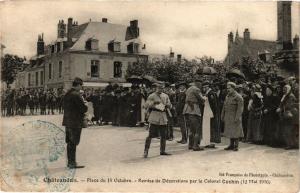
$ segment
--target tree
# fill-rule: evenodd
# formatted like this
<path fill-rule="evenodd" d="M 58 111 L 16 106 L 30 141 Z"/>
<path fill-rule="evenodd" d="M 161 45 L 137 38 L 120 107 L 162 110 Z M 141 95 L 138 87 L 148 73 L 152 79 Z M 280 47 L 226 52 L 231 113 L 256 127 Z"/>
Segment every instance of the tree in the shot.
<path fill-rule="evenodd" d="M 6 83 L 7 87 L 14 82 L 14 81 L 19 70 L 21 70 L 25 65 L 25 58 L 21 58 L 16 55 L 13 55 L 7 54 L 2 58 L 1 75 L 1 80 Z"/>

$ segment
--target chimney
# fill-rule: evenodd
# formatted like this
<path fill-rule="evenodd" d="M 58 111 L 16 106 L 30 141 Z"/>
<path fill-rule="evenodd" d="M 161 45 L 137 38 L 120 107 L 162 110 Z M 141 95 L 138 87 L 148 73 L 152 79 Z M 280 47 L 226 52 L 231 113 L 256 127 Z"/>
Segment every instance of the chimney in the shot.
<path fill-rule="evenodd" d="M 169 58 L 170 56 L 170 58 L 174 58 L 174 52 L 171 51 L 170 54 Z"/>
<path fill-rule="evenodd" d="M 247 27 L 244 31 L 244 41 L 246 42 L 250 40 L 250 32 L 248 28 Z"/>
<path fill-rule="evenodd" d="M 293 39 L 293 48 L 299 50 L 299 35 L 298 37 L 297 33 Z"/>
<path fill-rule="evenodd" d="M 65 25 L 64 20 L 59 20 L 57 31 L 57 38 L 64 38 L 66 35 L 66 23 Z"/>
<path fill-rule="evenodd" d="M 106 18 L 102 18 L 102 22 L 105 23 L 109 22 L 108 21 L 108 19 Z"/>
<path fill-rule="evenodd" d="M 67 31 L 67 36 L 68 46 L 71 46 L 72 42 L 72 36 L 71 38 L 72 32 L 73 18 L 68 18 Z"/>
<path fill-rule="evenodd" d="M 177 62 L 181 62 L 182 55 L 181 54 L 177 54 Z"/>
<path fill-rule="evenodd" d="M 130 27 L 132 34 L 133 38 L 135 38 L 139 37 L 139 33 L 138 20 L 133 20 L 131 21 L 130 22 Z"/>
<path fill-rule="evenodd" d="M 42 35 L 38 35 L 37 48 L 37 55 L 43 55 L 44 53 L 44 48 L 43 33 Z"/>

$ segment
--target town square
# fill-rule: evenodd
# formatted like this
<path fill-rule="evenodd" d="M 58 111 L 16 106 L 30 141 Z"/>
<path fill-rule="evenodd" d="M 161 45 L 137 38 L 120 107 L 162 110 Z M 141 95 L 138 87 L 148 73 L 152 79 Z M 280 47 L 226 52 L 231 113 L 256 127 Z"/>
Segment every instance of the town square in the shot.
<path fill-rule="evenodd" d="M 133 2 L 79 2 L 45 1 L 38 6 L 38 1 L 11 2 L 5 1 L 0 3 L 1 15 L 4 28 L 1 33 L 1 191 L 38 191 L 59 192 L 64 191 L 113 192 L 295 192 L 299 191 L 299 66 L 300 3 L 291 1 L 265 2 Z M 25 9 L 36 11 L 36 17 L 26 14 Z M 16 16 L 4 17 L 15 9 Z M 66 13 L 63 7 L 68 7 L 71 13 Z M 23 18 L 26 26 L 16 18 Z"/>

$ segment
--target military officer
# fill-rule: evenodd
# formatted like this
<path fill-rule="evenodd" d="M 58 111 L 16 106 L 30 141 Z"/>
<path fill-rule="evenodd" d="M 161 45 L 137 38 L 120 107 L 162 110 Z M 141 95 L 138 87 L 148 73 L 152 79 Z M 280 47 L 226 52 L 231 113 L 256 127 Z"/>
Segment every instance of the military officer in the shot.
<path fill-rule="evenodd" d="M 180 141 L 177 141 L 178 143 L 185 144 L 187 143 L 187 134 L 186 119 L 184 114 L 183 116 L 183 109 L 185 104 L 187 85 L 185 82 L 179 82 L 181 83 L 177 83 L 176 86 L 178 89 L 176 105 L 177 121 L 178 124 L 180 128 L 182 137 Z"/>
<path fill-rule="evenodd" d="M 146 139 L 145 144 L 144 154 L 144 158 L 148 158 L 148 152 L 150 147 L 151 141 L 152 138 L 157 137 L 158 133 L 160 134 L 160 155 L 169 155 L 171 154 L 165 152 L 166 144 L 166 137 L 167 127 L 168 121 L 166 112 L 167 108 L 171 108 L 171 103 L 169 98 L 168 95 L 162 92 L 164 88 L 164 83 L 162 82 L 157 82 L 159 83 L 155 83 L 156 89 L 156 91 L 149 96 L 146 102 L 145 106 L 149 109 L 150 113 L 148 120 L 148 121 L 150 125 L 149 130 L 149 134 Z"/>
<path fill-rule="evenodd" d="M 228 138 L 230 138 L 230 144 L 229 146 L 225 148 L 225 150 L 229 150 L 238 151 L 238 147 L 239 139 L 240 138 L 244 136 L 243 132 L 242 123 L 242 115 L 244 106 L 244 102 L 242 96 L 236 92 L 236 84 L 232 82 L 228 82 L 227 85 L 227 95 L 225 99 L 224 104 L 221 115 L 221 120 L 225 121 L 224 122 L 224 136 Z"/>
<path fill-rule="evenodd" d="M 193 82 L 195 83 L 187 89 L 186 94 L 185 105 L 183 110 L 183 114 L 186 115 L 188 122 L 190 132 L 189 133 L 189 143 L 188 148 L 193 150 L 196 151 L 205 150 L 201 147 L 200 149 L 199 145 L 202 138 L 202 120 L 201 105 L 202 107 L 205 100 L 205 99 L 202 95 L 200 90 L 201 86 L 201 80 L 197 79 Z"/>

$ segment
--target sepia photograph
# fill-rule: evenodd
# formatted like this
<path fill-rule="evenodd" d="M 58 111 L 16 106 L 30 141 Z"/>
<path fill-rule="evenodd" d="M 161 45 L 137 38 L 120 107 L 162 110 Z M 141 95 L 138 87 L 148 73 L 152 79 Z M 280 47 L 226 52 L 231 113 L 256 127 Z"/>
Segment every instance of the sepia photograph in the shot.
<path fill-rule="evenodd" d="M 299 121 L 299 59 L 300 1 L 244 1 L 158 0 L 154 1 L 94 0 L 85 1 L 75 0 L 0 0 L 1 102 L 0 133 L 0 190 L 4 192 L 173 192 L 238 193 L 296 193 L 300 191 Z"/>

